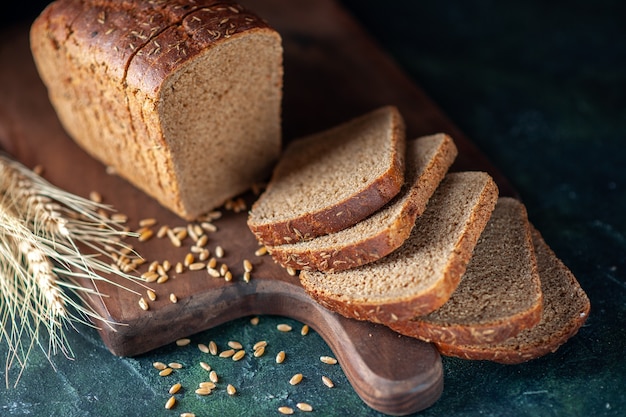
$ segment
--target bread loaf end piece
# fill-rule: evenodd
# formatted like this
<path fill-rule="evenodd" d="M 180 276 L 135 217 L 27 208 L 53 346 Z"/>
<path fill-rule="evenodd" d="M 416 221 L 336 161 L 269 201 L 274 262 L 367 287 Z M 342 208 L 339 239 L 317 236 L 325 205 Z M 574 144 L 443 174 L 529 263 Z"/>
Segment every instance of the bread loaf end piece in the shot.
<path fill-rule="evenodd" d="M 299 242 L 342 230 L 359 222 L 382 207 L 398 194 L 404 182 L 406 138 L 404 120 L 395 106 L 384 106 L 324 131 L 291 141 L 281 156 L 266 190 L 252 206 L 248 220 L 248 226 L 260 242 L 268 246 Z"/>
<path fill-rule="evenodd" d="M 31 26 L 31 48 L 39 73 L 47 88 L 51 102 L 68 134 L 84 149 L 133 184 L 185 219 L 194 219 L 267 177 L 279 154 L 281 145 L 280 110 L 282 95 L 282 48 L 280 36 L 261 19 L 233 2 L 205 0 L 177 0 L 169 2 L 56 0 L 46 8 Z"/>
<path fill-rule="evenodd" d="M 428 201 L 454 161 L 457 155 L 457 149 L 451 137 L 441 133 L 415 139 L 407 142 L 405 184 L 399 194 L 381 209 L 362 221 L 341 231 L 318 237 L 308 241 L 268 247 L 273 259 L 283 266 L 300 270 L 304 269 L 331 272 L 354 268 L 377 260 L 401 246 L 408 237 L 417 217 L 423 213 Z"/>
<path fill-rule="evenodd" d="M 501 197 L 474 250 L 470 261 L 459 285 L 445 304 L 430 314 L 407 321 L 399 321 L 387 323 L 393 330 L 408 336 L 416 337 L 429 342 L 452 344 L 478 344 L 497 343 L 516 335 L 521 331 L 532 327 L 540 321 L 542 308 L 542 292 L 526 209 L 520 201 L 507 197 Z"/>
<path fill-rule="evenodd" d="M 409 237 L 400 248 L 378 261 L 352 269 L 330 273 L 314 271 L 301 271 L 300 279 L 305 290 L 316 300 L 331 310 L 348 317 L 382 323 L 405 320 L 434 311 L 446 302 L 458 285 L 472 254 L 474 248 L 496 204 L 498 193 L 497 185 L 486 172 L 458 172 L 447 174 L 429 201 L 425 211 L 417 220 Z"/>
<path fill-rule="evenodd" d="M 541 320 L 537 325 L 529 329 L 523 330 L 515 336 L 499 343 L 489 343 L 469 345 L 463 345 L 443 343 L 437 343 L 440 352 L 445 355 L 477 360 L 487 360 L 507 364 L 513 364 L 522 363 L 545 355 L 554 352 L 569 339 L 575 335 L 588 318 L 590 309 L 590 303 L 589 299 L 573 274 L 556 255 L 545 241 L 538 230 L 533 227 L 532 232 L 533 242 L 537 259 L 543 297 L 543 311 Z"/>

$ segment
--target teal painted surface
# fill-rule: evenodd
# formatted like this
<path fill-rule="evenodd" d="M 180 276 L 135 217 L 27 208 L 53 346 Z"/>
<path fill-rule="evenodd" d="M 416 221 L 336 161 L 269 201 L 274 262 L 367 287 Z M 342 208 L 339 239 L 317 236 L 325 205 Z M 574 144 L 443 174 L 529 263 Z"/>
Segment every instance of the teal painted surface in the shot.
<path fill-rule="evenodd" d="M 445 391 L 437 403 L 419 416 L 626 416 L 626 167 L 626 42 L 626 31 L 620 27 L 626 12 L 620 1 L 570 2 L 451 0 L 444 2 L 389 1 L 383 10 L 379 1 L 352 0 L 347 3 L 381 44 L 509 178 L 526 204 L 531 219 L 561 259 L 571 268 L 592 300 L 591 316 L 578 334 L 555 353 L 525 364 L 511 366 L 444 358 Z M 167 346 L 136 358 L 117 358 L 109 354 L 94 330 L 67 331 L 76 358 L 72 361 L 56 356 L 54 370 L 38 350 L 33 351 L 31 362 L 16 389 L 0 390 L 0 416 L 176 416 L 188 410 L 200 416 L 278 415 L 277 407 L 303 401 L 314 405 L 314 415 L 380 416 L 361 402 L 338 367 L 321 364 L 318 356 L 332 353 L 315 331 L 304 337 L 299 334 L 300 323 L 279 317 L 262 317 L 257 327 L 242 319 L 192 337 L 189 347 Z M 222 348 L 228 340 L 237 340 L 249 346 L 261 339 L 269 340 L 267 355 L 258 359 L 248 356 L 240 362 L 214 358 L 197 350 L 196 344 L 215 340 Z M 219 389 L 208 398 L 194 395 L 195 384 L 209 377 L 197 364 L 204 359 L 220 373 Z M 174 410 L 164 410 L 168 387 L 179 380 L 185 387 Z M 158 376 L 152 362 L 183 362 L 184 368 L 165 378 Z M 294 325 L 293 333 L 276 333 L 275 326 L 283 321 Z M 293 374 L 304 373 L 304 382 L 294 387 L 287 383 Z M 279 349 L 288 352 L 285 363 L 277 366 L 273 360 Z M 320 384 L 323 373 L 337 384 L 332 390 Z M 224 389 L 231 382 L 240 392 L 229 398 Z"/>

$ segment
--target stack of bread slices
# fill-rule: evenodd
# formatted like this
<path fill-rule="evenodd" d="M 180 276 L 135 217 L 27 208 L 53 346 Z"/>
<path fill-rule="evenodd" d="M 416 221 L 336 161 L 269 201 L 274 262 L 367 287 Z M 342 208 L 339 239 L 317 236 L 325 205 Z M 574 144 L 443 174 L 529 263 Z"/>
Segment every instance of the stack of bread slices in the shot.
<path fill-rule="evenodd" d="M 343 316 L 383 324 L 402 334 L 435 343 L 443 354 L 472 359 L 483 359 L 506 363 L 520 363 L 554 351 L 578 331 L 587 318 L 590 307 L 588 298 L 569 269 L 558 259 L 529 221 L 523 203 L 510 197 L 500 197 L 494 180 L 486 172 L 450 172 L 457 153 L 453 139 L 443 133 L 407 140 L 402 116 L 394 106 L 385 106 L 327 130 L 291 142 L 284 151 L 265 190 L 251 208 L 247 225 L 278 264 L 297 271 L 303 287 L 319 303 Z"/>

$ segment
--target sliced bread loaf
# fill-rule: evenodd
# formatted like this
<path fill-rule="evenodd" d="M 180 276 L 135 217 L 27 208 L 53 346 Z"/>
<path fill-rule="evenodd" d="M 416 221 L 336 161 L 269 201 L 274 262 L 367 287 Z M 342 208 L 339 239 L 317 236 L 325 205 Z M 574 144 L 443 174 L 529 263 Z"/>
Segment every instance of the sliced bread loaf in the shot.
<path fill-rule="evenodd" d="M 445 304 L 430 314 L 407 321 L 390 322 L 388 326 L 400 333 L 430 342 L 439 342 L 449 344 L 484 344 L 501 342 L 538 323 L 541 318 L 542 296 L 540 282 L 526 209 L 522 203 L 510 197 L 501 197 L 475 248 L 471 259 L 459 285 Z"/>
<path fill-rule="evenodd" d="M 428 203 L 425 211 L 417 220 L 409 237 L 400 248 L 378 261 L 352 269 L 330 273 L 315 271 L 301 271 L 300 276 L 303 287 L 316 300 L 328 308 L 348 317 L 376 322 L 386 322 L 409 319 L 432 312 L 445 303 L 457 286 L 471 256 L 473 249 L 491 214 L 497 201 L 498 191 L 496 184 L 488 174 L 480 172 L 449 173 L 440 184 Z"/>
<path fill-rule="evenodd" d="M 47 87 L 50 100 L 68 134 L 86 151 L 181 217 L 192 219 L 220 205 L 269 175 L 281 149 L 281 109 L 283 70 L 281 36 L 260 18 L 232 1 L 198 0 L 175 0 L 171 1 L 57 0 L 50 3 L 32 25 L 30 35 L 32 53 L 40 75 Z"/>
<path fill-rule="evenodd" d="M 447 172 L 457 155 L 457 150 L 452 139 L 446 134 L 436 134 L 407 142 L 405 183 L 400 192 L 390 203 L 366 219 L 352 226 L 338 232 L 318 237 L 308 241 L 268 247 L 273 259 L 283 266 L 298 270 L 341 271 L 375 261 L 397 249 L 408 237 L 417 217 L 422 214 L 429 199 Z"/>
<path fill-rule="evenodd" d="M 533 228 L 532 235 L 537 261 L 544 301 L 541 321 L 536 326 L 522 331 L 516 336 L 499 343 L 486 344 L 464 345 L 445 343 L 436 343 L 442 354 L 469 359 L 486 360 L 509 364 L 521 363 L 547 354 L 555 351 L 571 337 L 575 335 L 587 319 L 590 308 L 590 303 L 587 296 L 572 273 L 554 253 L 537 230 Z"/>
<path fill-rule="evenodd" d="M 274 171 L 267 188 L 253 205 L 248 218 L 248 226 L 262 244 L 272 246 L 306 240 L 344 229 L 355 224 L 375 212 L 397 195 L 404 181 L 405 137 L 404 122 L 398 110 L 392 106 L 385 106 L 325 131 L 292 141 L 285 149 Z"/>

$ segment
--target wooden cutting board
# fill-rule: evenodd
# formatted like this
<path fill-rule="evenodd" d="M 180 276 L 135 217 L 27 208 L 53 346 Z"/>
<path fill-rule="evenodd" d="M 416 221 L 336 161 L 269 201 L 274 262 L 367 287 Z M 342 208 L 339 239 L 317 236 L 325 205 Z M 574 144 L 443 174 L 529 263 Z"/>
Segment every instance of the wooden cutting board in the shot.
<path fill-rule="evenodd" d="M 98 289 L 109 297 L 89 299 L 89 303 L 115 325 L 101 325 L 100 335 L 114 355 L 133 356 L 239 317 L 256 314 L 274 314 L 288 316 L 308 324 L 320 334 L 333 350 L 357 394 L 373 409 L 390 414 L 408 414 L 431 406 L 439 397 L 444 387 L 441 358 L 432 345 L 398 335 L 382 326 L 346 319 L 324 309 L 307 296 L 296 278 L 289 275 L 269 258 L 253 255 L 258 246 L 245 224 L 246 213 L 224 210 L 223 217 L 215 222 L 219 231 L 209 234 L 208 248 L 213 252 L 218 244 L 225 248 L 225 257 L 219 261 L 228 265 L 235 278 L 230 282 L 209 276 L 205 270 L 171 274 L 167 283 L 150 285 L 158 295 L 147 312 L 138 307 L 139 296 L 111 285 L 100 285 Z M 346 12 L 331 0 L 270 0 L 256 2 L 241 1 L 268 20 L 283 36 L 285 55 L 283 130 L 285 140 L 324 129 L 383 105 L 395 104 L 406 119 L 408 138 L 445 131 L 454 138 L 460 151 L 454 170 L 484 170 L 493 175 L 503 194 L 514 194 L 506 180 L 440 110 L 377 46 Z M 162 224 L 172 227 L 188 225 L 117 176 L 107 174 L 104 166 L 90 158 L 67 137 L 47 99 L 46 92 L 36 72 L 28 46 L 28 23 L 4 31 L 0 41 L 0 145 L 15 158 L 30 167 L 41 164 L 45 169 L 44 177 L 57 186 L 84 197 L 95 190 L 104 196 L 104 201 L 128 216 L 130 228 L 137 228 L 140 218 L 157 218 L 156 231 Z M 168 239 L 153 239 L 144 243 L 131 242 L 148 261 L 182 261 L 192 245 L 190 238 L 179 248 L 172 246 Z M 250 283 L 242 281 L 244 259 L 249 259 L 254 266 Z M 145 288 L 133 284 L 132 289 L 145 294 Z M 255 198 L 251 193 L 243 196 L 249 204 Z M 174 304 L 168 300 L 172 292 L 179 300 Z"/>

